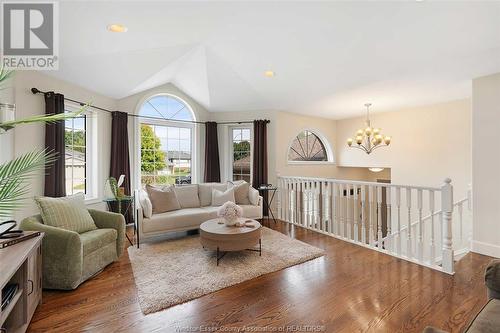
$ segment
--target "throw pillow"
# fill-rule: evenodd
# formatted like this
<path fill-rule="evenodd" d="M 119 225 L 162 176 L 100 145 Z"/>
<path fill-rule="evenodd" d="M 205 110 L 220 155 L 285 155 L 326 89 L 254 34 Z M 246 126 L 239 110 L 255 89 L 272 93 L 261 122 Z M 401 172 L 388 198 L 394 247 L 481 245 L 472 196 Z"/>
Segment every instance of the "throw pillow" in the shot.
<path fill-rule="evenodd" d="M 97 228 L 91 216 L 85 206 L 84 197 L 84 193 L 79 193 L 74 195 L 60 198 L 44 197 L 35 197 L 35 201 L 39 208 L 42 219 L 45 224 L 50 226 L 81 233 L 97 229 Z"/>
<path fill-rule="evenodd" d="M 249 195 L 248 195 L 250 203 L 255 206 L 258 206 L 259 202 L 259 197 L 260 195 L 258 190 L 252 187 L 249 187 Z"/>
<path fill-rule="evenodd" d="M 160 213 L 167 212 L 180 209 L 181 207 L 176 196 L 175 192 L 171 186 L 167 186 L 162 188 L 154 187 L 156 186 L 146 185 L 146 190 L 152 205 L 152 213 L 155 214 Z"/>
<path fill-rule="evenodd" d="M 212 191 L 212 206 L 220 206 L 229 201 L 233 202 L 234 203 L 235 202 L 234 189 L 230 188 L 232 189 L 228 189 L 224 192 L 214 189 Z"/>
<path fill-rule="evenodd" d="M 249 195 L 249 187 L 250 187 L 249 183 L 248 183 L 244 181 L 237 183 L 229 182 L 229 184 L 228 188 L 233 188 L 236 202 L 236 204 L 248 205 L 250 204 Z"/>
<path fill-rule="evenodd" d="M 152 214 L 153 213 L 151 200 L 150 200 L 146 191 L 142 189 L 141 188 L 139 195 L 139 202 L 142 208 L 143 212 L 143 216 L 147 218 L 151 218 Z"/>
<path fill-rule="evenodd" d="M 202 183 L 198 185 L 199 190 L 198 190 L 200 202 L 200 204 L 202 207 L 206 206 L 210 206 L 212 203 L 212 189 L 216 189 L 220 191 L 224 191 L 228 188 L 226 183 Z"/>
<path fill-rule="evenodd" d="M 181 186 L 175 186 L 174 189 L 178 200 L 180 204 L 181 208 L 196 208 L 200 207 L 200 200 L 198 196 L 198 185 L 183 185 Z"/>

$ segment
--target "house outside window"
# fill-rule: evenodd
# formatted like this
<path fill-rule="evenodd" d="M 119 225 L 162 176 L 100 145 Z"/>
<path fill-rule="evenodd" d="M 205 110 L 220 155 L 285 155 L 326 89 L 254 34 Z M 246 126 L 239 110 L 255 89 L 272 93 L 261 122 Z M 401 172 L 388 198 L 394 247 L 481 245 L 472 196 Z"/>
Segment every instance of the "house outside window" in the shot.
<path fill-rule="evenodd" d="M 252 133 L 251 128 L 233 127 L 230 131 L 231 157 L 232 155 L 231 168 L 231 178 L 233 181 L 244 180 L 249 183 L 251 183 L 252 155 Z"/>

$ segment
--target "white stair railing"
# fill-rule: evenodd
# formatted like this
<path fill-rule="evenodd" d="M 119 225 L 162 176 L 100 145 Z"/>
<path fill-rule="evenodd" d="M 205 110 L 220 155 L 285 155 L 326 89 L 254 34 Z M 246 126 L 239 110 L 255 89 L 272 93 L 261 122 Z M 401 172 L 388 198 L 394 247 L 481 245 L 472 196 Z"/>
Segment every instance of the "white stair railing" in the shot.
<path fill-rule="evenodd" d="M 462 200 L 453 205 L 453 189 L 450 179 L 446 179 L 442 187 L 428 187 L 367 182 L 323 178 L 278 176 L 278 217 L 284 221 L 407 260 L 453 275 L 453 240 L 452 225 L 454 207 L 458 211 L 460 223 L 459 228 L 463 227 L 462 208 L 466 201 Z"/>

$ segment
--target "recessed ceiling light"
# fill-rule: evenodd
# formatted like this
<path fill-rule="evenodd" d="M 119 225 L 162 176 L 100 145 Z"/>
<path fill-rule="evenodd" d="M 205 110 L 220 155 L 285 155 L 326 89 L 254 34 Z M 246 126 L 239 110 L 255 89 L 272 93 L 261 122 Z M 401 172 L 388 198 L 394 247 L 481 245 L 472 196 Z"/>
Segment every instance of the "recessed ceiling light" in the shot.
<path fill-rule="evenodd" d="M 107 26 L 107 29 L 112 32 L 125 32 L 129 29 L 125 26 L 120 24 L 112 24 Z"/>
<path fill-rule="evenodd" d="M 374 173 L 380 172 L 384 170 L 384 168 L 376 167 L 369 167 L 371 168 L 367 168 L 372 172 L 376 172 Z"/>
<path fill-rule="evenodd" d="M 266 77 L 273 77 L 275 76 L 275 72 L 268 70 L 269 71 L 265 71 L 264 74 Z"/>

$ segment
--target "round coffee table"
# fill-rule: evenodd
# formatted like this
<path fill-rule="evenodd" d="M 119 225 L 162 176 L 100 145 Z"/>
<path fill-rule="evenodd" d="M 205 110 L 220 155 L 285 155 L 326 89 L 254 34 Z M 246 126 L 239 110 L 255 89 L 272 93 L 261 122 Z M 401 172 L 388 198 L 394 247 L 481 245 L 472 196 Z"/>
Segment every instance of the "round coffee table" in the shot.
<path fill-rule="evenodd" d="M 255 220 L 243 218 L 240 221 L 246 221 L 246 226 L 241 227 L 233 226 L 226 226 L 221 218 L 217 218 L 206 221 L 200 225 L 200 241 L 203 247 L 209 249 L 216 250 L 217 260 L 217 266 L 221 258 L 229 251 L 238 251 L 247 250 L 259 252 L 260 257 L 262 252 L 261 235 L 261 224 Z M 258 244 L 259 245 L 259 249 L 252 248 Z"/>

